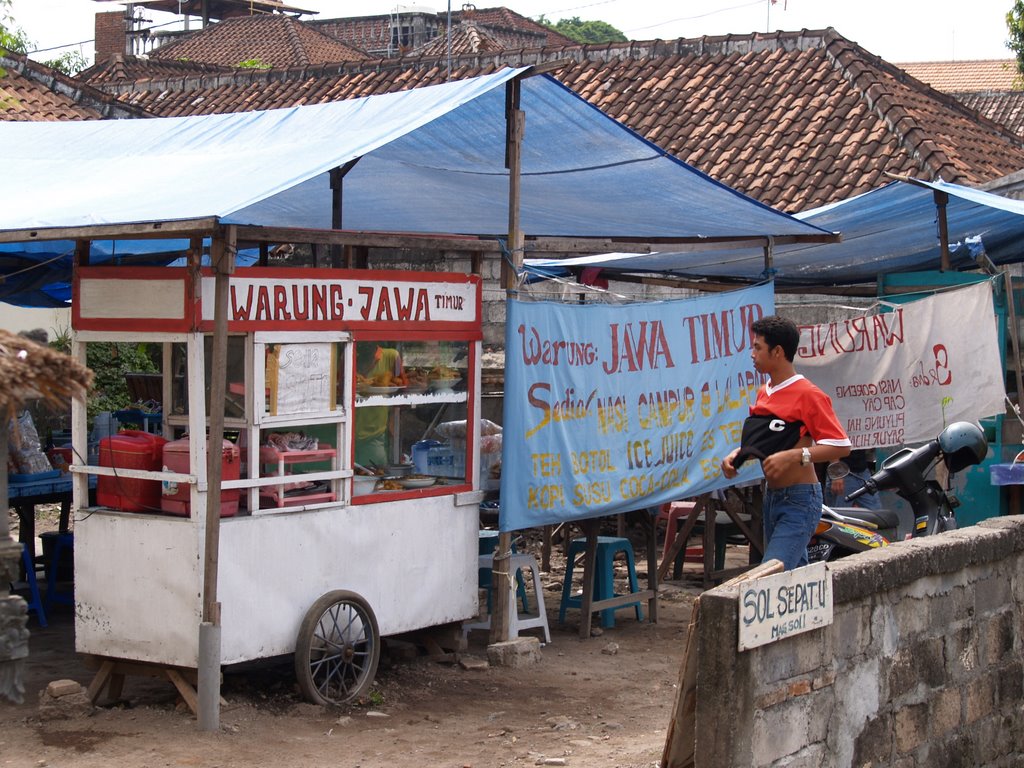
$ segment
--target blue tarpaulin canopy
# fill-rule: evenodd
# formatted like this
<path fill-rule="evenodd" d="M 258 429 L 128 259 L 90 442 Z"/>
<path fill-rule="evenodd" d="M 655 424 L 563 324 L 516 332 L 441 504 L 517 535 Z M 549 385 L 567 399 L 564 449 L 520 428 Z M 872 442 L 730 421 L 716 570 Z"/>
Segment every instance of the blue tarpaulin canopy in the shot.
<path fill-rule="evenodd" d="M 915 181 L 899 181 L 842 202 L 799 214 L 798 218 L 823 229 L 842 232 L 840 243 L 813 243 L 778 245 L 772 253 L 772 273 L 767 272 L 764 249 L 752 248 L 640 254 L 615 253 L 558 260 L 527 259 L 527 270 L 546 275 L 552 270 L 587 267 L 629 273 L 659 273 L 699 281 L 726 282 L 730 281 L 757 282 L 772 276 L 777 287 L 812 289 L 874 283 L 879 274 L 940 268 L 940 240 L 935 192 L 948 194 L 946 209 L 951 270 L 977 268 L 976 256 L 983 251 L 996 264 L 1024 262 L 1024 202 L 949 183 Z"/>
<path fill-rule="evenodd" d="M 357 160 L 344 177 L 342 226 L 345 230 L 458 234 L 494 238 L 507 236 L 509 223 L 505 84 L 526 70 L 505 70 L 488 76 L 407 91 L 319 105 L 234 114 L 110 121 L 0 123 L 6 177 L 18 180 L 0 208 L 0 276 L 19 272 L 20 279 L 5 279 L 0 299 L 19 304 L 54 296 L 53 282 L 69 282 L 72 245 L 68 229 L 137 223 L 216 219 L 219 223 L 328 230 L 332 227 L 331 171 Z M 608 117 L 547 75 L 522 79 L 521 106 L 526 115 L 521 168 L 521 229 L 529 237 L 627 238 L 644 241 L 709 242 L 771 237 L 779 240 L 828 239 L 831 234 L 746 197 L 676 159 Z M 118 255 L 146 256 L 154 264 L 179 256 L 184 242 L 129 248 L 122 240 Z M 34 250 L 20 244 L 22 240 L 66 239 Z M 90 263 L 102 263 L 116 257 L 95 248 Z M 48 260 L 43 278 L 24 269 Z"/>

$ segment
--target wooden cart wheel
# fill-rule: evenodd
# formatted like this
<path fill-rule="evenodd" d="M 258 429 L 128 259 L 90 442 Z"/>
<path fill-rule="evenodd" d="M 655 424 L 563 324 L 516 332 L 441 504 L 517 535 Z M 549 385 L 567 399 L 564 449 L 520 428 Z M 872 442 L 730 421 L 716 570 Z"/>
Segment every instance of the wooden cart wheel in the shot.
<path fill-rule="evenodd" d="M 378 625 L 374 614 L 366 600 L 359 595 L 345 590 L 337 590 L 322 595 L 308 610 L 300 626 L 295 651 L 295 667 L 297 680 L 304 696 L 308 701 L 318 704 L 341 704 L 354 700 L 365 692 L 373 681 L 380 656 L 380 638 Z"/>

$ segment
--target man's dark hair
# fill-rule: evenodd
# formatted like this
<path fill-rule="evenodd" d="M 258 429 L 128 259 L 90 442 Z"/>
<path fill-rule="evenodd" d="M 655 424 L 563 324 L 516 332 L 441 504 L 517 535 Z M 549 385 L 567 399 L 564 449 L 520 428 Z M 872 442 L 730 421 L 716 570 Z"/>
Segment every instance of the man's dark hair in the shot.
<path fill-rule="evenodd" d="M 770 315 L 754 321 L 751 326 L 751 330 L 754 335 L 762 336 L 770 349 L 779 346 L 783 349 L 784 355 L 789 362 L 793 362 L 797 350 L 799 346 L 800 336 L 799 330 L 793 321 L 776 315 Z"/>

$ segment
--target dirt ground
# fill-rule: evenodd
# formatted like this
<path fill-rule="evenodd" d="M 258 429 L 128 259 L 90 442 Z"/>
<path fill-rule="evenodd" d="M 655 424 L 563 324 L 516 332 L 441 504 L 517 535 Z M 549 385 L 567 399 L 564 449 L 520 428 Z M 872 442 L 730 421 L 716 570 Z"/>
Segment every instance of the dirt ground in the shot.
<path fill-rule="evenodd" d="M 239 768 L 252 766 L 358 768 L 404 766 L 489 767 L 537 764 L 621 768 L 649 768 L 659 764 L 674 698 L 691 606 L 701 587 L 694 577 L 665 583 L 660 588 L 658 624 L 636 620 L 632 607 L 616 611 L 616 626 L 584 641 L 579 638 L 579 611 L 570 609 L 565 626 L 556 623 L 564 565 L 557 554 L 543 582 L 553 642 L 543 648 L 539 664 L 515 668 L 433 661 L 413 645 L 385 642 L 381 665 L 369 696 L 359 705 L 335 710 L 304 703 L 299 695 L 290 661 L 224 672 L 220 733 L 203 733 L 169 682 L 128 676 L 122 700 L 112 706 L 90 709 L 61 708 L 53 714 L 40 708 L 39 692 L 53 680 L 70 679 L 88 685 L 94 673 L 74 651 L 72 608 L 56 607 L 45 630 L 30 617 L 30 654 L 25 671 L 26 695 L 22 705 L 0 703 L 0 766 L 34 767 L 183 766 Z M 485 632 L 472 632 L 463 660 L 487 661 Z M 730 547 L 729 563 L 746 561 L 745 547 Z M 542 637 L 537 629 L 523 634 Z M 647 568 L 637 564 L 642 579 Z"/>

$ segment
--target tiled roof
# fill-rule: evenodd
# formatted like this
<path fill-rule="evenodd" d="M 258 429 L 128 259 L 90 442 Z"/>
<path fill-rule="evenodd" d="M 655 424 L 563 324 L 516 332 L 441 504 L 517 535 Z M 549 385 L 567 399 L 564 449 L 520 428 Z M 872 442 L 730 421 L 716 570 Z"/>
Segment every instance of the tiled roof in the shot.
<path fill-rule="evenodd" d="M 0 121 L 56 121 L 135 117 L 147 116 L 144 110 L 124 103 L 108 94 L 18 54 L 10 53 L 0 49 L 0 111 Z"/>
<path fill-rule="evenodd" d="M 985 182 L 1024 167 L 1024 147 L 1010 131 L 964 107 L 952 97 L 935 91 L 830 30 L 545 48 L 454 57 L 451 76 L 456 79 L 491 72 L 506 66 L 558 63 L 553 75 L 580 95 L 661 148 L 736 189 L 783 210 L 798 211 L 847 198 L 888 183 L 890 173 L 969 184 Z M 446 62 L 443 57 L 370 61 L 285 71 L 243 72 L 105 86 L 129 103 L 163 115 L 212 113 L 317 103 L 405 89 L 445 80 Z"/>
<path fill-rule="evenodd" d="M 956 93 L 990 91 L 1013 91 L 1015 81 L 1019 79 L 1015 61 L 1011 59 L 990 59 L 988 60 L 947 61 L 900 63 L 895 65 L 919 80 L 942 92 L 949 93 Z"/>
<path fill-rule="evenodd" d="M 964 93 L 954 94 L 964 105 L 1007 127 L 1019 136 L 1024 138 L 1024 91 L 1004 92 Z"/>
<path fill-rule="evenodd" d="M 478 25 L 489 28 L 496 38 L 505 43 L 506 48 L 573 45 L 574 41 L 560 33 L 504 7 L 467 10 L 464 5 L 463 10 L 452 13 L 453 22 L 470 18 Z M 539 36 L 541 41 L 536 41 Z"/>
<path fill-rule="evenodd" d="M 224 72 L 233 72 L 236 68 L 189 61 L 162 60 L 118 54 L 105 61 L 98 61 L 91 67 L 79 73 L 78 78 L 95 86 L 105 83 L 120 82 L 132 82 L 138 80 L 161 78 L 168 78 Z"/>
<path fill-rule="evenodd" d="M 484 9 L 452 11 L 453 26 L 462 21 L 471 20 L 506 49 L 531 48 L 572 45 L 573 41 L 565 36 L 511 10 L 503 7 Z M 375 55 L 401 55 L 400 51 L 394 50 L 392 34 L 392 15 L 384 15 L 311 20 L 304 23 L 322 32 Z M 398 18 L 399 23 L 407 23 L 415 16 L 422 17 L 423 33 L 428 38 L 427 42 L 443 36 L 447 19 L 447 13 L 406 13 Z"/>
<path fill-rule="evenodd" d="M 325 19 L 314 19 L 303 22 L 309 27 L 361 50 L 376 54 L 382 54 L 391 48 L 391 17 L 386 15 L 347 18 Z"/>
<path fill-rule="evenodd" d="M 1023 82 L 1013 59 L 994 60 L 906 63 L 897 65 L 916 78 L 936 89 L 952 95 L 968 107 L 977 111 L 986 117 L 1005 126 L 1024 139 L 1024 91 L 1020 90 Z"/>
<path fill-rule="evenodd" d="M 496 39 L 490 32 L 488 28 L 482 28 L 472 21 L 467 20 L 457 24 L 453 24 L 450 45 L 452 55 L 487 53 L 502 51 L 507 47 Z M 418 56 L 448 56 L 449 42 L 448 36 L 442 34 L 418 49 L 413 51 L 411 55 Z"/>
<path fill-rule="evenodd" d="M 195 33 L 151 51 L 150 58 L 162 61 L 185 60 L 230 67 L 252 60 L 276 67 L 308 66 L 364 59 L 365 54 L 342 42 L 311 28 L 291 17 L 276 15 L 261 15 L 231 18 L 209 25 Z"/>

